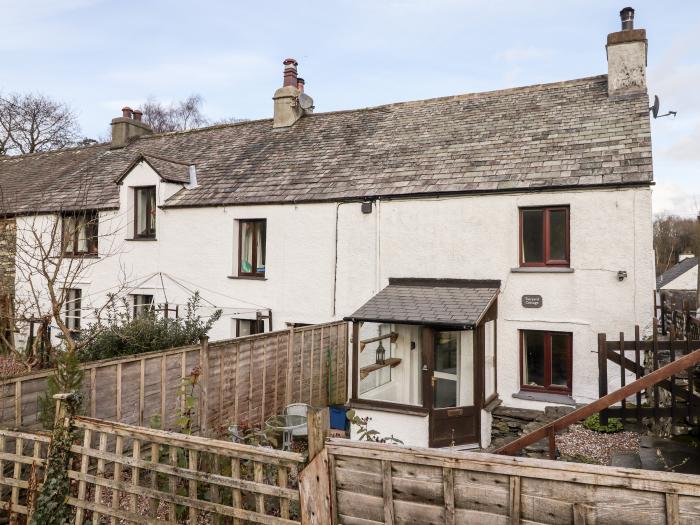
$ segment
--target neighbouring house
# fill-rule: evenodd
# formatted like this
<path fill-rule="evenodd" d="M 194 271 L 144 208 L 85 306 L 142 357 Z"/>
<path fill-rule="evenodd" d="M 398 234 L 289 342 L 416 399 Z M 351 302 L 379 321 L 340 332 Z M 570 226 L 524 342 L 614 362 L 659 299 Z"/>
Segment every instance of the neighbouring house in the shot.
<path fill-rule="evenodd" d="M 647 45 L 645 30 L 632 28 L 631 10 L 625 9 L 622 30 L 607 36 L 607 75 L 532 86 L 316 114 L 293 59 L 285 60 L 283 86 L 274 93 L 274 118 L 172 133 L 154 134 L 129 107 L 113 121 L 111 143 L 0 160 L 1 213 L 22 245 L 36 224 L 62 223 L 71 234 L 62 242 L 64 255 L 94 262 L 71 284 L 63 321 L 75 330 L 94 320 L 93 313 L 111 289 L 128 299 L 133 312 L 155 307 L 172 316 L 194 289 L 200 290 L 210 307 L 225 311 L 210 336 L 222 338 L 338 319 L 351 321 L 353 337 L 348 360 L 354 366 L 347 402 L 378 431 L 413 445 L 436 446 L 490 443 L 491 409 L 499 402 L 512 407 L 541 409 L 547 404 L 573 405 L 598 398 L 596 335 L 647 326 L 653 315 L 654 280 L 651 201 L 652 161 L 648 97 L 645 80 Z M 15 278 L 16 298 L 28 295 L 28 282 Z"/>
<path fill-rule="evenodd" d="M 667 290 L 675 290 L 692 291 L 697 290 L 697 286 L 698 258 L 691 254 L 680 254 L 678 263 L 673 266 L 657 277 L 656 283 L 658 291 Z"/>

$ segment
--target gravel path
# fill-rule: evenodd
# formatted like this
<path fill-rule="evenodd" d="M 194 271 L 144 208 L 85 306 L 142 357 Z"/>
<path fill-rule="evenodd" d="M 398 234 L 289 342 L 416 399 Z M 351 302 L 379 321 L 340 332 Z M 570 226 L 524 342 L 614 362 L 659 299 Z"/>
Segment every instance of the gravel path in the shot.
<path fill-rule="evenodd" d="M 577 457 L 582 457 L 596 464 L 609 465 L 612 453 L 619 451 L 639 451 L 639 433 L 624 431 L 610 434 L 597 432 L 589 430 L 580 425 L 572 425 L 567 433 L 556 436 L 556 444 L 562 456 Z"/>

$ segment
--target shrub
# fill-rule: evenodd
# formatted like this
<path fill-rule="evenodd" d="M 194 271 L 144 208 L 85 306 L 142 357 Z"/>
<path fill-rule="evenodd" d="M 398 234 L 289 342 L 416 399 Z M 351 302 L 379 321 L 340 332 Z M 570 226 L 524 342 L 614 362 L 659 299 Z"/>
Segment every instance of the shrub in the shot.
<path fill-rule="evenodd" d="M 114 303 L 107 308 L 106 321 L 101 321 L 90 326 L 81 333 L 81 339 L 87 343 L 78 350 L 78 359 L 83 362 L 137 354 L 193 344 L 197 342 L 210 331 L 213 325 L 221 316 L 221 310 L 216 310 L 205 322 L 198 312 L 201 300 L 199 293 L 195 292 L 187 302 L 184 318 L 170 318 L 160 317 L 153 311 L 147 311 L 134 319 L 126 302 L 120 307 Z"/>
<path fill-rule="evenodd" d="M 590 416 L 584 420 L 583 425 L 586 428 L 593 431 L 604 433 L 614 433 L 622 431 L 624 427 L 619 418 L 608 418 L 608 424 L 606 425 L 601 424 L 599 412 Z"/>

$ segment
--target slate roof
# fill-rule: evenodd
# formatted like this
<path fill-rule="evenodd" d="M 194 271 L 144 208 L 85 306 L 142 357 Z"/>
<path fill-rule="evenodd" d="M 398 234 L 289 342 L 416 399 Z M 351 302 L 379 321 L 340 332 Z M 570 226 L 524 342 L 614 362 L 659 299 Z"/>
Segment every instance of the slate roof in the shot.
<path fill-rule="evenodd" d="M 387 286 L 373 297 L 353 314 L 344 319 L 348 321 L 366 321 L 408 324 L 425 324 L 474 327 L 497 295 L 500 287 L 500 281 L 496 280 L 485 281 L 454 279 L 397 279 L 391 278 Z"/>
<path fill-rule="evenodd" d="M 670 268 L 664 273 L 657 277 L 657 290 L 666 285 L 691 269 L 698 265 L 698 257 L 688 257 Z"/>
<path fill-rule="evenodd" d="M 551 188 L 651 183 L 652 169 L 648 96 L 644 94 L 617 99 L 608 98 L 606 75 L 577 80 L 387 105 L 363 109 L 308 115 L 289 128 L 273 129 L 270 119 L 141 137 L 122 149 L 110 150 L 107 144 L 59 152 L 25 156 L 0 161 L 0 214 L 53 210 L 74 206 L 106 208 L 119 206 L 115 180 L 141 154 L 197 166 L 198 188 L 176 192 L 165 206 L 199 206 L 341 200 L 385 196 L 505 191 Z"/>
<path fill-rule="evenodd" d="M 120 182 L 131 170 L 137 164 L 142 160 L 148 163 L 158 174 L 162 179 L 168 182 L 179 183 L 187 183 L 190 181 L 189 172 L 189 164 L 151 155 L 142 155 L 137 156 L 127 168 L 122 173 L 115 181 Z"/>

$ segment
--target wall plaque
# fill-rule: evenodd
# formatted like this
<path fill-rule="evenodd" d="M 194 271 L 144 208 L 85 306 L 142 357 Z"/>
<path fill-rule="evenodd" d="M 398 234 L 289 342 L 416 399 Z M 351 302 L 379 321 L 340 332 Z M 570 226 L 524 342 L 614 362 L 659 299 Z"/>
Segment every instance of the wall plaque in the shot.
<path fill-rule="evenodd" d="M 542 295 L 522 295 L 522 306 L 525 308 L 541 308 L 543 303 Z"/>

